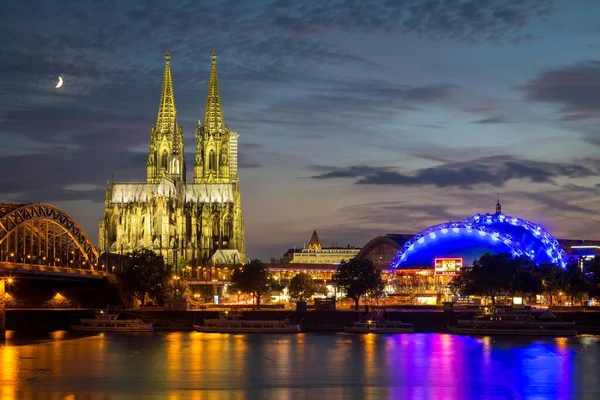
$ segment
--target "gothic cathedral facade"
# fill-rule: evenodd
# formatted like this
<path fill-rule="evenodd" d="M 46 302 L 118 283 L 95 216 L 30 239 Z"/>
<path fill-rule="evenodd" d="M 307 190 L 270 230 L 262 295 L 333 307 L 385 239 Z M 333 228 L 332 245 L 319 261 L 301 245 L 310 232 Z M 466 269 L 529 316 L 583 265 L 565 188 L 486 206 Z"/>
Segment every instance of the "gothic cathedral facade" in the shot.
<path fill-rule="evenodd" d="M 151 130 L 146 182 L 118 183 L 111 179 L 106 190 L 104 215 L 99 226 L 99 251 L 124 254 L 146 247 L 163 255 L 166 261 L 176 267 L 183 264 L 201 265 L 209 263 L 215 252 L 219 250 L 220 259 L 232 264 L 245 261 L 245 240 L 237 162 L 238 134 L 227 127 L 223 115 L 220 96 L 215 50 L 213 50 L 204 117 L 198 124 L 196 132 L 196 145 L 193 170 L 193 183 L 186 182 L 186 165 L 184 153 L 184 139 L 182 127 L 178 123 L 170 66 L 170 56 L 167 51 L 157 121 Z"/>

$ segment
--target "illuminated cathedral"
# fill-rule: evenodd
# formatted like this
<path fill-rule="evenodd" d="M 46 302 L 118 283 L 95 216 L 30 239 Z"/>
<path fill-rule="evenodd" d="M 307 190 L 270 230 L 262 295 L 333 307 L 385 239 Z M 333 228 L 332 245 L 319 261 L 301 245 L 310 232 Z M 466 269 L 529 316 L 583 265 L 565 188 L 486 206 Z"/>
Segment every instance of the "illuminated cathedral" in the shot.
<path fill-rule="evenodd" d="M 203 120 L 198 121 L 192 183 L 186 182 L 186 168 L 183 129 L 178 123 L 171 73 L 169 52 L 165 56 L 165 65 L 157 121 L 151 130 L 145 182 L 126 183 L 110 181 L 106 190 L 104 215 L 99 225 L 99 247 L 101 252 L 125 254 L 137 249 L 148 248 L 163 255 L 168 263 L 178 266 L 214 262 L 213 256 L 218 252 L 220 263 L 236 264 L 245 261 L 245 243 L 237 160 L 238 134 L 230 130 L 225 122 L 221 104 L 215 51 L 213 50 L 207 97 Z"/>

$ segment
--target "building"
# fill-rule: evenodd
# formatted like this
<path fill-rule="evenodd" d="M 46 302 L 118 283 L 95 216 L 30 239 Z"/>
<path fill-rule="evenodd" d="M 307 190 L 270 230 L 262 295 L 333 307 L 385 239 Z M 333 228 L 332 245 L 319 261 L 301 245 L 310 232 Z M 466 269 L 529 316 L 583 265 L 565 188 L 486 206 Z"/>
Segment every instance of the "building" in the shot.
<path fill-rule="evenodd" d="M 110 181 L 106 190 L 104 215 L 100 221 L 99 232 L 99 247 L 101 251 L 121 254 L 142 248 L 149 248 L 161 254 L 177 268 L 184 264 L 201 265 L 210 263 L 211 258 L 217 250 L 228 250 L 228 259 L 234 259 L 236 263 L 245 261 L 245 243 L 237 160 L 238 134 L 230 130 L 224 120 L 220 95 L 215 51 L 213 51 L 204 116 L 197 124 L 195 156 L 193 162 L 193 182 L 187 182 L 184 152 L 184 133 L 177 120 L 177 113 L 170 67 L 170 54 L 166 53 L 164 72 L 157 120 L 151 131 L 145 182 L 134 182 L 130 183 Z"/>
<path fill-rule="evenodd" d="M 338 265 L 344 261 L 348 261 L 355 257 L 359 252 L 360 248 L 353 247 L 349 245 L 345 247 L 323 247 L 320 239 L 315 229 L 308 244 L 301 249 L 289 249 L 284 255 L 282 259 L 282 263 L 299 264 L 321 264 Z"/>
<path fill-rule="evenodd" d="M 439 304 L 452 298 L 447 284 L 460 270 L 463 266 L 467 266 L 485 253 L 508 253 L 529 258 L 538 263 L 553 263 L 564 267 L 567 263 L 577 259 L 584 260 L 595 256 L 600 250 L 600 241 L 564 240 L 555 239 L 551 234 L 538 224 L 516 217 L 505 215 L 498 200 L 494 213 L 477 214 L 461 221 L 450 222 L 432 226 L 414 235 L 387 235 L 374 238 L 363 247 L 357 258 L 368 258 L 374 261 L 383 271 L 384 278 L 390 283 L 389 293 L 400 303 L 425 304 Z"/>

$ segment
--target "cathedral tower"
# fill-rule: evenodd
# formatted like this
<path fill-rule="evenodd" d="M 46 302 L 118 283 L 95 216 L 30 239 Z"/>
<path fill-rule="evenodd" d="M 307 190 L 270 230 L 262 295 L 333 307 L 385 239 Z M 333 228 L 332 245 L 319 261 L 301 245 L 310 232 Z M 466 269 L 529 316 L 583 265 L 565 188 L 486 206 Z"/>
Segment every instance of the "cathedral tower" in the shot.
<path fill-rule="evenodd" d="M 206 102 L 203 120 L 199 121 L 196 133 L 196 153 L 194 165 L 194 183 L 207 183 L 211 182 L 226 183 L 237 182 L 237 142 L 238 136 L 237 132 L 230 131 L 224 120 L 221 102 L 217 69 L 217 52 L 213 50 Z"/>
<path fill-rule="evenodd" d="M 150 145 L 147 166 L 147 183 L 158 183 L 162 178 L 167 177 L 174 182 L 185 182 L 186 175 L 183 142 L 183 129 L 177 124 L 177 119 L 170 65 L 170 54 L 166 51 L 162 88 L 156 125 L 152 127 L 151 132 Z"/>

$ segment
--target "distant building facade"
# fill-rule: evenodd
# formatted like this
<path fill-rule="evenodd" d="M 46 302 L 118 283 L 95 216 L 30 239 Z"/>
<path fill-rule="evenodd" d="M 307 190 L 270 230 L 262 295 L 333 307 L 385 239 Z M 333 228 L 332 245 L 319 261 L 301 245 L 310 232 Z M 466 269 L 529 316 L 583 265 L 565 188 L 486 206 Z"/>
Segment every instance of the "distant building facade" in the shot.
<path fill-rule="evenodd" d="M 345 247 L 328 247 L 324 248 L 316 231 L 314 230 L 310 240 L 307 246 L 301 249 L 289 249 L 284 255 L 282 259 L 282 263 L 299 264 L 322 264 L 339 265 L 341 262 L 348 261 L 355 257 L 361 249 L 349 246 Z"/>
<path fill-rule="evenodd" d="M 184 154 L 184 139 L 182 127 L 178 124 L 170 66 L 170 55 L 166 53 L 162 89 L 157 120 L 151 130 L 146 182 L 121 183 L 111 180 L 106 190 L 104 215 L 99 223 L 99 247 L 101 251 L 122 254 L 142 248 L 149 248 L 163 255 L 170 264 L 191 263 L 197 265 L 209 263 L 217 250 L 227 250 L 227 259 L 238 262 L 245 262 L 245 241 L 238 171 L 238 134 L 230 130 L 224 120 L 220 96 L 215 51 L 213 51 L 204 118 L 198 122 L 196 133 L 196 149 L 193 167 L 193 183 L 186 182 L 186 164 Z"/>

